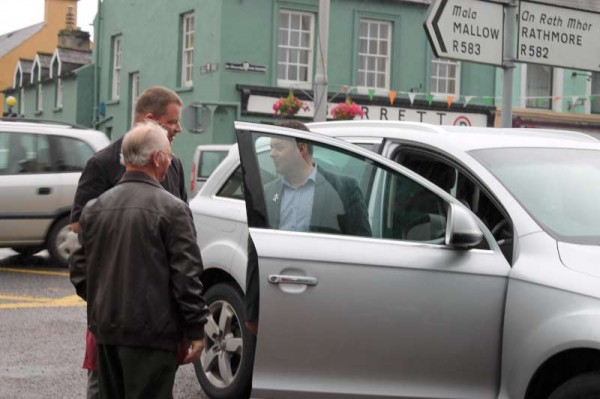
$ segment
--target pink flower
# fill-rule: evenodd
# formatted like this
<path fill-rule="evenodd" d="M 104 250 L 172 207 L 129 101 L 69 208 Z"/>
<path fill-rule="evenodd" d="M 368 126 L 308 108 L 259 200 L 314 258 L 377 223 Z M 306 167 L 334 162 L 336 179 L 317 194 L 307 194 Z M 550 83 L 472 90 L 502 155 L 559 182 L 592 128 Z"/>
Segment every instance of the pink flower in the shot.
<path fill-rule="evenodd" d="M 290 91 L 287 97 L 283 98 L 278 99 L 273 105 L 274 114 L 282 117 L 291 117 L 301 110 L 307 111 L 310 108 L 303 101 L 298 98 L 294 96 L 292 91 Z"/>
<path fill-rule="evenodd" d="M 331 114 L 335 120 L 350 120 L 355 119 L 356 116 L 364 116 L 364 112 L 360 106 L 351 101 L 352 100 L 348 97 L 344 103 L 340 103 L 331 110 Z"/>

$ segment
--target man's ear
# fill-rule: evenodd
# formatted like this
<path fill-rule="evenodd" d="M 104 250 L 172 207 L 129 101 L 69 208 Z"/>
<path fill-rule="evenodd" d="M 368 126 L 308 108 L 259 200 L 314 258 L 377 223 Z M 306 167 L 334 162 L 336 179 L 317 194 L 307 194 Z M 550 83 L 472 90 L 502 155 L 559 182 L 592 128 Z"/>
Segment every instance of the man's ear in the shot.
<path fill-rule="evenodd" d="M 145 113 L 144 118 L 146 120 L 155 120 L 155 119 L 154 115 L 150 112 L 146 114 Z"/>

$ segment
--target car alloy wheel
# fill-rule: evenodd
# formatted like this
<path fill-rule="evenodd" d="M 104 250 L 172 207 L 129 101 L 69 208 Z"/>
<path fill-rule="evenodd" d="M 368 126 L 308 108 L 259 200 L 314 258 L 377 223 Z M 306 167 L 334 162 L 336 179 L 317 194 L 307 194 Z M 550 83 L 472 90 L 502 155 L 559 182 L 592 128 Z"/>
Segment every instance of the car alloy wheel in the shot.
<path fill-rule="evenodd" d="M 206 293 L 205 297 L 211 316 L 205 326 L 205 347 L 199 360 L 194 363 L 196 373 L 204 391 L 211 399 L 240 399 L 248 396 L 250 391 L 254 345 L 254 337 L 243 327 L 245 319 L 243 297 L 239 290 L 226 283 L 221 283 L 209 288 Z"/>

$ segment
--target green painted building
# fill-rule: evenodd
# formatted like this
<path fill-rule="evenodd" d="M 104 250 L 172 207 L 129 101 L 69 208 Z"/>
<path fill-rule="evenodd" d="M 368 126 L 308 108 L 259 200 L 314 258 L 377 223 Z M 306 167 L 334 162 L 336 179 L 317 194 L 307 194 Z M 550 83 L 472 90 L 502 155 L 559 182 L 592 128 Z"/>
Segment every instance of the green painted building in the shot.
<path fill-rule="evenodd" d="M 135 96 L 151 85 L 164 85 L 177 91 L 185 103 L 184 130 L 174 142 L 174 150 L 188 165 L 196 145 L 206 143 L 230 143 L 234 141 L 233 121 L 237 119 L 271 123 L 279 119 L 273 115 L 273 102 L 291 91 L 309 105 L 309 110 L 298 112 L 298 119 L 312 120 L 314 109 L 312 98 L 318 50 L 318 0 L 205 0 L 201 1 L 181 0 L 174 2 L 139 0 L 103 0 L 95 22 L 95 59 L 98 77 L 95 105 L 98 128 L 107 132 L 113 139 L 123 134 L 130 127 Z M 400 1 L 386 0 L 332 0 L 330 10 L 329 49 L 327 60 L 330 104 L 343 102 L 347 93 L 366 110 L 370 119 L 382 118 L 452 123 L 461 115 L 476 125 L 493 125 L 494 107 L 484 105 L 481 98 L 466 105 L 459 98 L 464 94 L 483 97 L 495 91 L 495 67 L 434 60 L 422 25 L 430 2 L 425 0 Z"/>
<path fill-rule="evenodd" d="M 25 89 L 25 115 L 76 122 L 103 130 L 114 140 L 130 128 L 135 98 L 146 88 L 153 85 L 168 86 L 178 92 L 185 104 L 183 120 L 184 131 L 174 141 L 174 150 L 188 166 L 197 144 L 234 143 L 233 120 L 273 123 L 279 120 L 273 110 L 274 103 L 291 92 L 308 106 L 294 117 L 301 120 L 312 121 L 314 110 L 312 99 L 319 50 L 318 29 L 319 0 L 180 0 L 173 2 L 154 0 L 102 0 L 95 21 L 95 43 L 92 64 L 69 72 L 60 85 L 55 80 L 59 73 L 42 80 L 43 103 L 54 104 L 58 88 L 62 87 L 63 107 L 44 106 L 41 112 L 34 105 L 39 84 L 33 79 Z M 430 122 L 436 124 L 498 126 L 503 72 L 494 66 L 437 59 L 433 54 L 422 26 L 431 0 L 331 0 L 327 65 L 330 109 L 348 96 L 365 111 L 365 118 Z M 519 126 L 583 127 L 593 132 L 600 124 L 600 103 L 594 103 L 590 94 L 599 91 L 600 77 L 593 74 L 548 67 L 525 65 L 517 67 L 514 84 L 514 125 Z M 19 84 L 12 90 L 19 95 Z M 546 103 L 536 97 L 546 97 Z"/>

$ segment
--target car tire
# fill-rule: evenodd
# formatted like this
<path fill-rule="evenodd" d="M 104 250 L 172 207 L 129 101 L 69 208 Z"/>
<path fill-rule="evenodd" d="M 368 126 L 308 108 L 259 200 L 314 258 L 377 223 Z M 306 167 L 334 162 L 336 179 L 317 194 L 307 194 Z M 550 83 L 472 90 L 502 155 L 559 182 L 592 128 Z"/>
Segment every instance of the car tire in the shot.
<path fill-rule="evenodd" d="M 67 267 L 71 248 L 67 246 L 68 238 L 70 232 L 69 217 L 65 216 L 57 220 L 52 226 L 48 235 L 46 246 L 50 256 L 51 261 L 58 267 Z"/>
<path fill-rule="evenodd" d="M 208 289 L 204 296 L 212 317 L 205 327 L 205 347 L 199 360 L 194 363 L 195 371 L 199 382 L 206 394 L 213 399 L 236 399 L 249 398 L 251 390 L 252 371 L 254 354 L 255 338 L 244 328 L 245 316 L 245 309 L 243 296 L 239 289 L 227 283 L 220 283 Z"/>
<path fill-rule="evenodd" d="M 600 372 L 591 372 L 571 378 L 557 388 L 547 399 L 600 399 Z"/>

